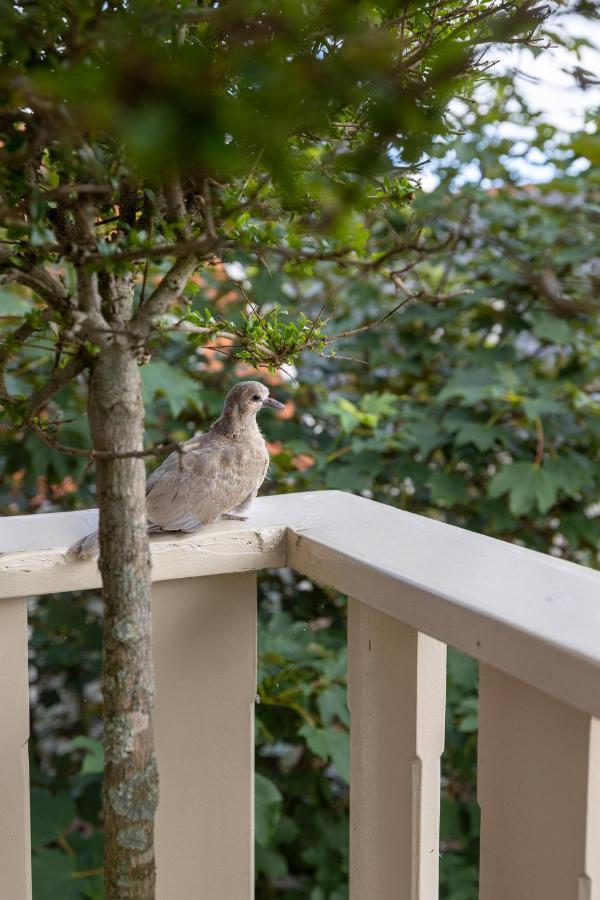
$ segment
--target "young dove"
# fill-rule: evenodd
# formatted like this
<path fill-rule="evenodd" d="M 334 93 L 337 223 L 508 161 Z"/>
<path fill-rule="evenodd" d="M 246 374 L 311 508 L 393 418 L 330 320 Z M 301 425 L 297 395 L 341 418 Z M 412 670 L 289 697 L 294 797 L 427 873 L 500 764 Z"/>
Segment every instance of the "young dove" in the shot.
<path fill-rule="evenodd" d="M 236 384 L 227 394 L 221 414 L 207 432 L 199 434 L 185 444 L 186 452 L 182 455 L 174 451 L 146 480 L 146 495 L 149 532 L 192 532 L 215 522 L 221 517 L 243 520 L 267 474 L 269 459 L 268 449 L 256 421 L 257 412 L 266 407 L 283 409 L 285 405 L 270 397 L 267 388 L 259 382 L 248 381 Z M 67 552 L 71 558 L 90 559 L 99 552 L 98 533 L 94 532 L 73 544 Z"/>

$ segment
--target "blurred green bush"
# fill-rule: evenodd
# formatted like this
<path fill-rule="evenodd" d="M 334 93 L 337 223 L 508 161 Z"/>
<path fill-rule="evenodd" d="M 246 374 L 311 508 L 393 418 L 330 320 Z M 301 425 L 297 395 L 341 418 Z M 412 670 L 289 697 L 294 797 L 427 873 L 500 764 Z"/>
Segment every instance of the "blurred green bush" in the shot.
<path fill-rule="evenodd" d="M 337 324 L 348 330 L 383 314 L 404 290 L 417 298 L 381 327 L 345 340 L 336 356 L 305 356 L 295 381 L 280 373 L 259 373 L 288 404 L 286 413 L 261 420 L 274 458 L 267 493 L 336 488 L 589 565 L 597 565 L 599 540 L 600 332 L 592 298 L 598 286 L 598 171 L 586 165 L 595 145 L 580 135 L 568 140 L 524 110 L 505 84 L 497 100 L 464 112 L 462 133 L 453 146 L 440 145 L 433 165 L 441 182 L 433 192 L 418 195 L 411 209 L 397 212 L 392 227 L 437 251 L 413 255 L 405 270 L 387 283 L 367 275 L 334 300 Z M 260 588 L 259 702 L 257 706 L 257 898 L 341 900 L 347 896 L 348 766 L 348 713 L 345 701 L 345 599 L 284 571 L 264 574 Z M 35 900 L 101 897 L 100 747 L 100 600 L 92 594 L 53 596 L 31 601 L 32 803 Z M 447 900 L 475 900 L 477 893 L 478 817 L 475 790 L 477 711 L 477 665 L 450 650 L 446 749 L 443 760 L 441 896 Z M 245 363 L 226 364 L 227 347 L 201 348 L 179 335 L 157 344 L 154 360 L 143 369 L 149 440 L 180 439 L 215 418 L 224 392 L 234 380 L 254 375 Z M 93 475 L 78 458 L 58 456 L 27 433 L 17 441 L 0 433 L 0 511 L 5 515 L 94 505 Z M 264 312 L 279 303 L 281 316 L 321 307 L 324 288 L 335 288 L 335 275 L 317 268 L 306 275 L 288 270 L 248 272 L 244 288 Z M 208 301 L 227 304 L 227 316 L 241 315 L 246 300 L 225 269 L 204 273 L 192 301 L 201 311 Z M 69 420 L 61 432 L 67 443 L 85 444 L 84 390 L 75 386 L 60 399 Z M 542 184 L 524 184 L 522 162 L 534 157 L 541 152 L 551 176 Z M 31 348 L 28 362 L 10 376 L 25 389 L 45 351 Z M 518 123 L 524 136 L 518 153 L 496 124 L 502 118 Z M 4 315 L 19 316 L 19 295 L 2 295 Z M 448 299 L 434 305 L 418 297 L 443 289 Z"/>

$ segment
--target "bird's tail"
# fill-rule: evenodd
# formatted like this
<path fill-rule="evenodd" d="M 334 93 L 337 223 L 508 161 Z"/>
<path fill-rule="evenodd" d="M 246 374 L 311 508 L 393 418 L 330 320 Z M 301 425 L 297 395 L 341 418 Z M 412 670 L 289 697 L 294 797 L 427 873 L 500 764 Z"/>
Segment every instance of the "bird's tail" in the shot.
<path fill-rule="evenodd" d="M 91 559 L 99 555 L 99 532 L 95 531 L 79 539 L 70 546 L 67 551 L 67 557 L 71 559 L 80 560 L 86 560 Z M 162 533 L 163 529 L 159 526 L 148 523 L 148 534 Z"/>
<path fill-rule="evenodd" d="M 97 530 L 78 540 L 69 547 L 67 551 L 67 557 L 71 559 L 86 560 L 91 559 L 99 554 L 99 536 Z"/>

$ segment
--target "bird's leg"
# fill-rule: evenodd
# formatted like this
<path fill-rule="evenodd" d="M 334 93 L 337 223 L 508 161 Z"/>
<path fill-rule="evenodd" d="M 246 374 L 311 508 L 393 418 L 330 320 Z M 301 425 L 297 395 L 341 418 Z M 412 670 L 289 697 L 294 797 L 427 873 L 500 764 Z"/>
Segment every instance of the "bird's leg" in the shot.
<path fill-rule="evenodd" d="M 236 521 L 246 521 L 249 517 L 243 514 L 248 510 L 256 495 L 256 491 L 254 491 L 246 497 L 242 502 L 223 515 L 223 518 Z"/>

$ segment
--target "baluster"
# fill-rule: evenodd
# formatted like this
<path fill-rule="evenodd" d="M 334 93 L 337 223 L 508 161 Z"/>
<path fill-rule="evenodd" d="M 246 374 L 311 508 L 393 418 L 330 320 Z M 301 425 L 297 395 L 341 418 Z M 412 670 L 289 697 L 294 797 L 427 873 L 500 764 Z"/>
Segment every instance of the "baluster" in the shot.
<path fill-rule="evenodd" d="M 0 683 L 2 687 L 0 694 L 0 896 L 13 900 L 29 900 L 31 893 L 30 809 L 28 752 L 29 720 L 27 606 L 25 598 L 0 599 Z"/>
<path fill-rule="evenodd" d="M 480 900 L 597 900 L 600 896 L 600 722 L 534 688 L 489 666 L 480 664 L 480 692 L 478 797 L 482 811 L 480 875 Z"/>
<path fill-rule="evenodd" d="M 445 645 L 351 598 L 348 613 L 349 660 L 348 665 L 351 751 L 350 826 L 350 898 L 356 900 L 438 900 L 440 777 L 440 756 L 443 748 L 445 708 Z"/>
<path fill-rule="evenodd" d="M 157 823 L 157 893 L 162 900 L 193 898 L 200 900 L 251 900 L 254 890 L 254 707 L 256 692 L 256 573 L 249 573 L 161 582 L 153 584 L 153 623 L 157 690 L 156 697 L 155 728 L 160 786 L 160 798 Z"/>

